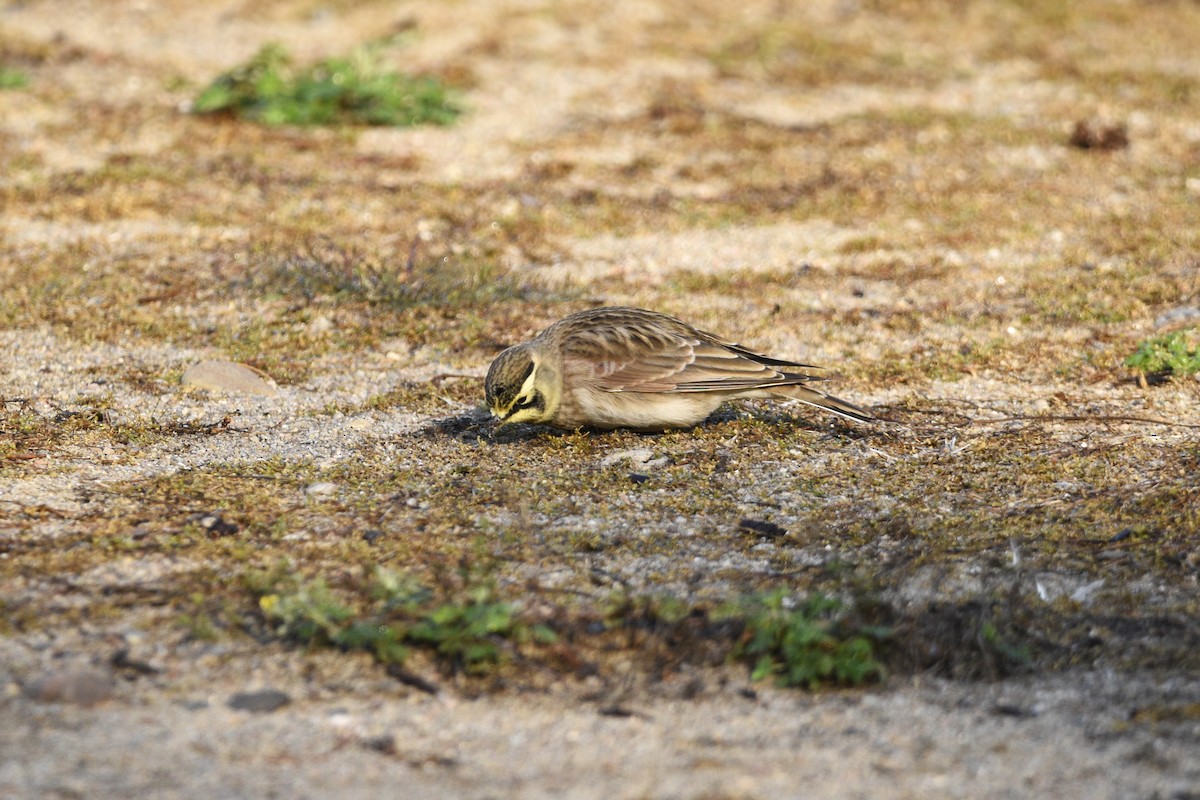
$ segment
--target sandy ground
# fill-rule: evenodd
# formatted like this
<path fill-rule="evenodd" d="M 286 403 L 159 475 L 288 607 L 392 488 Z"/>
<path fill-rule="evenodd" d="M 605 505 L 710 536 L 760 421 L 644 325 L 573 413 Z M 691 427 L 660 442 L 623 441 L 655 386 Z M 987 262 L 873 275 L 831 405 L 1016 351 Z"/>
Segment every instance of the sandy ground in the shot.
<path fill-rule="evenodd" d="M 1200 318 L 1195 256 L 1200 217 L 1200 10 L 1192 3 L 1093 3 L 1083 11 L 996 2 L 883 10 L 870 3 L 616 3 L 599 14 L 587 3 L 116 3 L 80 1 L 11 3 L 0 10 L 1 63 L 29 73 L 29 88 L 0 92 L 3 205 L 0 387 L 12 446 L 0 478 L 0 797 L 516 797 L 645 798 L 914 797 L 1200 798 L 1196 453 L 1200 383 L 1188 377 L 1147 391 L 1119 365 L 1136 342 Z M 498 540 L 509 584 L 591 592 L 600 575 L 641 591 L 715 597 L 846 558 L 889 565 L 882 596 L 905 607 L 1010 595 L 1073 631 L 1053 656 L 1005 678 L 908 669 L 868 688 L 799 692 L 750 683 L 744 667 L 683 664 L 650 680 L 620 653 L 595 676 L 516 678 L 489 689 L 418 664 L 441 688 L 435 696 L 389 677 L 365 655 L 299 648 L 265 635 L 251 600 L 221 600 L 245 567 L 289 554 L 302 568 L 366 558 L 342 544 L 381 528 L 392 562 L 420 566 L 461 556 L 482 533 Z M 654 305 L 775 351 L 838 366 L 838 393 L 884 411 L 938 414 L 948 427 L 863 436 L 818 422 L 765 434 L 796 408 L 727 413 L 706 430 L 654 438 L 482 434 L 478 386 L 493 352 L 574 308 L 602 302 Z M 185 115 L 195 89 L 275 39 L 303 62 L 398 31 L 411 31 L 401 66 L 457 81 L 469 112 L 451 128 L 273 132 Z M 281 253 L 288 270 L 319 250 L 314 230 L 340 244 L 331 258 L 401 264 L 415 240 L 433 257 L 484 263 L 523 288 L 510 296 L 392 312 L 375 300 L 338 305 L 307 284 L 257 284 L 253 269 Z M 146 489 L 257 463 L 303 475 L 273 492 L 291 503 L 278 530 L 219 555 L 175 541 L 218 506 L 251 532 L 256 498 L 223 488 Z M 280 384 L 265 396 L 184 392 L 179 375 L 200 360 L 226 357 L 263 366 Z M 627 461 L 652 475 L 645 496 L 577 487 L 570 474 L 603 475 Z M 1068 145 L 1076 120 L 1120 127 L 1132 144 L 1103 154 Z M 421 478 L 394 495 L 341 476 L 358 462 Z M 796 535 L 783 542 L 734 540 L 730 519 L 766 515 Z M 225 635 L 193 636 L 178 621 L 183 600 L 211 613 Z M 263 712 L 231 708 L 232 697 L 266 688 L 286 693 L 288 704 Z M 466 473 L 485 476 L 449 500 L 432 489 Z M 709 506 L 685 493 L 702 473 L 712 486 Z M 1028 519 L 1027 540 L 989 520 Z M 892 488 L 905 464 L 932 477 Z M 859 477 L 827 488 L 827 473 Z M 1027 419 L 1058 415 L 1031 433 Z"/>

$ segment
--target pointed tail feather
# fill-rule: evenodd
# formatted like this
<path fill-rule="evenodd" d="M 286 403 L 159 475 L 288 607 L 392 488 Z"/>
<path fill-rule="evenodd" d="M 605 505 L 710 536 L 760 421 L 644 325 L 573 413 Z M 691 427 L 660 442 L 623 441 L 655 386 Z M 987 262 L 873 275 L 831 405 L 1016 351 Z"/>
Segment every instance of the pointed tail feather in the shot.
<path fill-rule="evenodd" d="M 860 422 L 870 422 L 878 419 L 869 412 L 841 399 L 806 386 L 797 384 L 782 386 L 771 389 L 772 393 L 798 400 L 805 403 Z"/>

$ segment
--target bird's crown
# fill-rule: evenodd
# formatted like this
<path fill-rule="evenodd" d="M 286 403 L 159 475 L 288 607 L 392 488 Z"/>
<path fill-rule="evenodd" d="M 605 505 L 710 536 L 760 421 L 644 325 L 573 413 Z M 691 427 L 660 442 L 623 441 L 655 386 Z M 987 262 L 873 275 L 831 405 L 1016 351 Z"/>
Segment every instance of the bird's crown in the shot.
<path fill-rule="evenodd" d="M 535 367 L 534 361 L 525 348 L 518 345 L 502 352 L 493 362 L 488 372 L 485 382 L 486 403 L 491 411 L 504 412 L 514 403 Z"/>

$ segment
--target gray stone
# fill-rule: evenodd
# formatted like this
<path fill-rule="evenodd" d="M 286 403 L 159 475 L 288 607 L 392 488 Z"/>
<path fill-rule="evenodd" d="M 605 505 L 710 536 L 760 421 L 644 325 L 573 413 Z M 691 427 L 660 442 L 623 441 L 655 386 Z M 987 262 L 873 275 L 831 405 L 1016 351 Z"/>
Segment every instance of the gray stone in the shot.
<path fill-rule="evenodd" d="M 665 456 L 655 456 L 653 451 L 648 448 L 635 448 L 614 452 L 604 457 L 601 461 L 602 466 L 608 467 L 627 462 L 633 467 L 647 471 L 667 465 L 670 460 Z"/>
<path fill-rule="evenodd" d="M 1179 307 L 1167 311 L 1159 315 L 1154 322 L 1154 328 L 1159 329 L 1171 326 L 1193 322 L 1200 321 L 1200 307 Z"/>
<path fill-rule="evenodd" d="M 291 702 L 290 696 L 280 690 L 266 689 L 258 691 L 238 693 L 232 696 L 228 703 L 230 708 L 258 713 L 262 713 L 275 711 L 287 705 Z"/>
<path fill-rule="evenodd" d="M 182 377 L 182 385 L 223 393 L 272 396 L 278 393 L 276 383 L 261 371 L 240 363 L 224 361 L 206 361 L 194 365 L 187 370 Z"/>

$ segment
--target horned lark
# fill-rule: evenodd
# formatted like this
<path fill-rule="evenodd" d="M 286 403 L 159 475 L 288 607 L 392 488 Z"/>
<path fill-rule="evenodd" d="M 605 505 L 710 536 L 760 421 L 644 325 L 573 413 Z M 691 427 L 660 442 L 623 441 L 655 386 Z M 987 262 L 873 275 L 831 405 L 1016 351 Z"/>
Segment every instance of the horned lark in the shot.
<path fill-rule="evenodd" d="M 875 419 L 868 411 L 808 386 L 824 379 L 807 371 L 821 368 L 766 356 L 657 312 L 629 307 L 604 307 L 572 314 L 547 328 L 533 340 L 506 349 L 492 363 L 485 382 L 486 401 L 492 413 L 503 422 L 543 423 L 566 429 L 589 427 L 604 429 L 625 428 L 648 431 L 692 426 L 702 421 L 728 399 L 788 397 L 861 422 Z"/>

